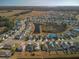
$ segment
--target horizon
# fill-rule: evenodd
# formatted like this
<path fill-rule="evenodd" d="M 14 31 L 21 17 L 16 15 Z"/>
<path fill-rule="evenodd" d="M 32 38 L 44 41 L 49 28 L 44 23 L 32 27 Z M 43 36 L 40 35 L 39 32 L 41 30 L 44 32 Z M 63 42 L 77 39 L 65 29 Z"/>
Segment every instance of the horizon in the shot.
<path fill-rule="evenodd" d="M 0 6 L 79 6 L 79 0 L 0 0 Z"/>

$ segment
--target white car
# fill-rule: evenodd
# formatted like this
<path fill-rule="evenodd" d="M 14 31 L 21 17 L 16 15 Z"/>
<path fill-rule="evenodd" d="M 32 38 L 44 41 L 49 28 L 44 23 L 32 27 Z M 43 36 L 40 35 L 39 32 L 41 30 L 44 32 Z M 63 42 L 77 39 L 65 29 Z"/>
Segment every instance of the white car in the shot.
<path fill-rule="evenodd" d="M 36 45 L 35 50 L 40 50 L 41 48 L 40 49 L 40 45 L 37 41 Z"/>

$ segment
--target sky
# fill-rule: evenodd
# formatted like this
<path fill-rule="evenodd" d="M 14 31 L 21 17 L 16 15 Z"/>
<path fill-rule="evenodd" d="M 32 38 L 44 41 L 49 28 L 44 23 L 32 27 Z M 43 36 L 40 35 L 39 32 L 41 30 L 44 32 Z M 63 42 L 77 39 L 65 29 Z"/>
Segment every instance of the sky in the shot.
<path fill-rule="evenodd" d="M 79 0 L 0 0 L 0 6 L 79 6 Z"/>

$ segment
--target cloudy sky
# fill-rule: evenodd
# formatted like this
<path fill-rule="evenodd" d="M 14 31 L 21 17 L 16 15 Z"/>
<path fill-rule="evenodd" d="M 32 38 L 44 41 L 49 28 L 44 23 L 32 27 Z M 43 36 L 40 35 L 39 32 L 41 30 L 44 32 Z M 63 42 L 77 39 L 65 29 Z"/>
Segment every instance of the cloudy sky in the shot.
<path fill-rule="evenodd" d="M 79 0 L 0 0 L 0 6 L 79 6 Z"/>

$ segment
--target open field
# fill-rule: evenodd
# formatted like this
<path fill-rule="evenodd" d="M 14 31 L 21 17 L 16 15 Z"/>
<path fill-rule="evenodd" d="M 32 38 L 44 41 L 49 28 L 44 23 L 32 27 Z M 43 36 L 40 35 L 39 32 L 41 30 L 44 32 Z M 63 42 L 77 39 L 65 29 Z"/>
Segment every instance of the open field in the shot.
<path fill-rule="evenodd" d="M 57 58 L 55 59 L 59 58 L 57 59 L 61 58 L 59 59 L 64 58 L 78 58 L 79 56 L 79 54 L 66 55 L 64 54 L 60 51 L 57 53 L 59 53 L 58 56 L 55 52 L 51 52 L 49 56 L 49 53 L 47 52 L 42 52 L 38 51 L 40 52 L 32 52 L 36 54 L 34 56 L 30 56 L 32 55 L 28 52 L 17 52 L 10 58 L 13 59 L 50 59 Z"/>

